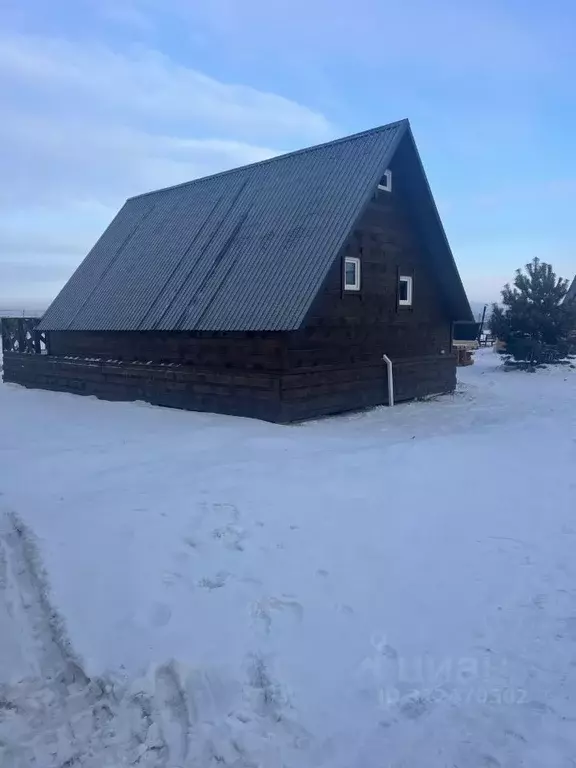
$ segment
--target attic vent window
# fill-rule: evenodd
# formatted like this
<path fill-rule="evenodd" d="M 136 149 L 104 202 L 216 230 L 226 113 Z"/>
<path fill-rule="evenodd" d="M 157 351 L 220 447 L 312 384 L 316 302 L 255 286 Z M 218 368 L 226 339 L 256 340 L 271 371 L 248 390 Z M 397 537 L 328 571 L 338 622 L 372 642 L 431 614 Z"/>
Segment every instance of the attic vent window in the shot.
<path fill-rule="evenodd" d="M 360 291 L 360 259 L 356 257 L 346 257 L 344 265 L 344 287 L 346 291 Z"/>
<path fill-rule="evenodd" d="M 413 278 L 410 276 L 399 276 L 398 297 L 398 302 L 399 306 L 412 306 L 413 292 Z"/>
<path fill-rule="evenodd" d="M 392 191 L 392 172 L 387 168 L 382 179 L 378 185 L 378 190 L 390 192 Z"/>

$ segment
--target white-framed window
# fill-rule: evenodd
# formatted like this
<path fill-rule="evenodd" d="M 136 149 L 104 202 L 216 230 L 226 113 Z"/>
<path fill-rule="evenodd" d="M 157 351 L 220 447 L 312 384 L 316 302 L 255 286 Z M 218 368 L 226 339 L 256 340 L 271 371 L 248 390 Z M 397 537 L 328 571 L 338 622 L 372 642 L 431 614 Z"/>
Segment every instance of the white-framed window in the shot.
<path fill-rule="evenodd" d="M 387 168 L 382 179 L 378 185 L 378 190 L 390 192 L 392 191 L 392 172 Z"/>
<path fill-rule="evenodd" d="M 344 266 L 344 289 L 347 291 L 359 291 L 361 283 L 361 263 L 359 258 L 355 257 L 345 257 Z"/>
<path fill-rule="evenodd" d="M 398 302 L 399 306 L 412 306 L 413 300 L 413 278 L 410 276 L 401 276 L 399 277 L 398 294 Z"/>

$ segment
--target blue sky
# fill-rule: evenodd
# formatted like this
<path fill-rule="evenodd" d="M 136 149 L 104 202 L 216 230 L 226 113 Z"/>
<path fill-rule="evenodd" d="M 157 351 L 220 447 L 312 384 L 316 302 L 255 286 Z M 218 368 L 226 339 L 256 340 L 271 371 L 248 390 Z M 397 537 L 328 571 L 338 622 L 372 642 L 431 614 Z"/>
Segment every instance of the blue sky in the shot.
<path fill-rule="evenodd" d="M 473 2 L 433 0 L 289 0 L 0 0 L 0 306 L 46 305 L 86 253 L 127 196 L 400 119 L 409 117 L 462 276 L 472 301 L 494 300 L 515 269 L 536 255 L 552 262 L 563 277 L 576 273 L 576 236 L 573 225 L 576 194 L 576 11 L 573 0 L 551 0 L 547 5 L 516 0 Z"/>

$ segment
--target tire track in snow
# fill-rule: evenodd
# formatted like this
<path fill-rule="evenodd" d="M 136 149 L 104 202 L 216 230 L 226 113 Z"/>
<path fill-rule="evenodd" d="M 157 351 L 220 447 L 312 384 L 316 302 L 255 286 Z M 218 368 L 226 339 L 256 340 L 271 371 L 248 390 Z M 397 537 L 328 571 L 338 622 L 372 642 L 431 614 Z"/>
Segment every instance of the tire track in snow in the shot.
<path fill-rule="evenodd" d="M 162 765 L 157 758 L 165 745 L 156 739 L 153 761 L 142 759 L 148 750 L 144 739 L 138 738 L 139 724 L 143 717 L 142 708 L 137 700 L 116 701 L 112 687 L 104 681 L 91 680 L 87 677 L 66 636 L 63 620 L 50 604 L 47 580 L 33 535 L 14 513 L 0 514 L 0 599 L 6 623 L 1 629 L 3 634 L 15 636 L 22 650 L 24 676 L 16 682 L 0 683 L 0 765 L 4 768 L 20 768 L 35 765 L 45 768 L 67 768 L 78 765 L 94 768 L 118 764 Z"/>
<path fill-rule="evenodd" d="M 51 604 L 48 582 L 33 535 L 14 512 L 0 513 L 0 634 L 17 638 L 11 649 L 22 648 L 23 663 L 18 680 L 0 681 L 0 767 L 5 768 L 74 768 L 115 768 L 121 765 L 137 765 L 143 768 L 183 768 L 200 765 L 204 768 L 252 768 L 256 765 L 281 765 L 286 754 L 304 749 L 309 736 L 280 710 L 279 687 L 271 680 L 266 664 L 261 660 L 256 676 L 252 663 L 246 682 L 229 681 L 217 673 L 185 668 L 173 661 L 156 666 L 140 679 L 130 680 L 111 676 L 92 680 L 86 675 L 66 633 L 63 620 Z M 275 706 L 269 707 L 273 690 Z"/>
<path fill-rule="evenodd" d="M 0 583 L 8 613 L 24 632 L 27 642 L 27 660 L 35 665 L 37 674 L 47 680 L 54 680 L 67 685 L 73 683 L 86 685 L 88 680 L 73 652 L 65 632 L 63 620 L 50 604 L 47 577 L 42 567 L 33 535 L 15 513 L 6 513 L 0 520 L 0 549 L 4 579 Z"/>

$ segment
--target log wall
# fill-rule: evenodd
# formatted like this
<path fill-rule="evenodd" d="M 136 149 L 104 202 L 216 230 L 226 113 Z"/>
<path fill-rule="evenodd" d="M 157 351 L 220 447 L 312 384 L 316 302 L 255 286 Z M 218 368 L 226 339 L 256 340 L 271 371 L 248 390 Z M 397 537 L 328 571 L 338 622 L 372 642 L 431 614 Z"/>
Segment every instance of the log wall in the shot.
<path fill-rule="evenodd" d="M 258 418 L 273 422 L 286 423 L 388 403 L 386 369 L 381 365 L 360 366 L 353 371 L 322 369 L 304 372 L 284 373 L 230 371 L 218 372 L 186 366 L 101 361 L 7 352 L 4 356 L 4 381 L 28 387 L 95 396 L 108 400 L 132 401 L 143 400 L 153 404 L 184 409 Z M 405 360 L 395 366 L 395 397 L 397 402 L 453 390 L 455 383 L 454 359 L 432 357 Z"/>
<path fill-rule="evenodd" d="M 248 416 L 270 421 L 281 421 L 279 388 L 280 378 L 267 373 L 217 372 L 180 366 L 73 359 L 42 355 L 10 353 L 4 355 L 4 381 L 15 383 L 28 387 L 95 396 L 108 400 L 132 401 L 143 400 L 153 404 L 190 410 L 214 412 L 240 416 Z"/>

